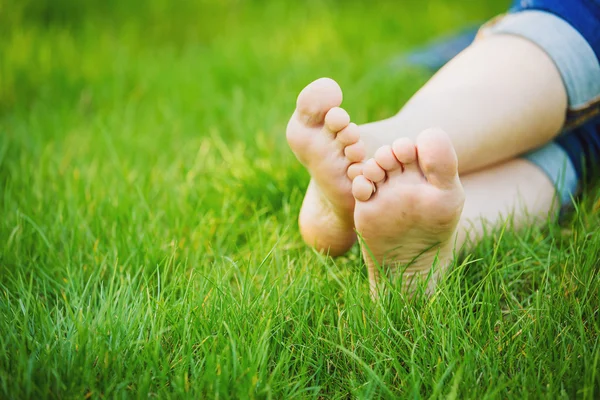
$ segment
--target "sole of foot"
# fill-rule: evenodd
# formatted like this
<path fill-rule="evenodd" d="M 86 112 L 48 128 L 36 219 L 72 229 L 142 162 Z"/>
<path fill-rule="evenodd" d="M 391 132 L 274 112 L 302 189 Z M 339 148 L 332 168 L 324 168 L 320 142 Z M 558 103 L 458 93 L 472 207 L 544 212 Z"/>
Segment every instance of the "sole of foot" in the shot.
<path fill-rule="evenodd" d="M 387 274 L 392 279 L 402 278 L 403 289 L 409 293 L 413 292 L 418 282 L 429 278 L 427 292 L 432 293 L 440 275 L 453 260 L 455 234 L 464 203 L 464 191 L 459 179 L 457 157 L 449 137 L 441 129 L 429 129 L 418 135 L 415 143 L 405 138 L 396 140 L 392 145 L 379 148 L 373 158 L 365 161 L 361 174 L 353 180 L 353 194 L 356 200 L 354 216 L 357 231 L 360 235 L 364 260 L 368 267 L 372 294 L 376 297 L 380 290 L 380 270 Z M 435 263 L 435 269 L 430 273 Z"/>
<path fill-rule="evenodd" d="M 333 79 L 321 78 L 306 86 L 298 96 L 296 109 L 287 126 L 286 136 L 290 147 L 298 159 L 310 173 L 311 178 L 300 213 L 299 220 L 300 231 L 306 243 L 333 256 L 345 253 L 356 241 L 353 215 L 355 203 L 352 193 L 352 179 L 361 172 L 361 163 L 365 156 L 365 145 L 361 142 L 357 124 L 351 123 L 348 113 L 340 107 L 343 95 L 339 86 Z"/>

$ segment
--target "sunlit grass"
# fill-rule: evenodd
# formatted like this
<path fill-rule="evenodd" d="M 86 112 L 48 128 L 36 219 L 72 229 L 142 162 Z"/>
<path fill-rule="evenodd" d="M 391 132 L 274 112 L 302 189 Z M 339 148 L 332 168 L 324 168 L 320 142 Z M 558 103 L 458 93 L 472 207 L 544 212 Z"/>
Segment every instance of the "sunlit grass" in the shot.
<path fill-rule="evenodd" d="M 384 2 L 375 6 L 360 2 L 205 2 L 178 4 L 160 0 L 145 2 L 0 2 L 0 398 L 73 397 L 270 397 L 363 398 L 386 397 L 568 397 L 597 398 L 600 392 L 599 289 L 600 249 L 598 191 L 592 189 L 562 223 L 517 232 L 493 230 L 471 254 L 464 255 L 433 297 L 405 298 L 392 288 L 380 302 L 370 301 L 366 273 L 357 248 L 335 261 L 314 253 L 302 244 L 295 223 L 308 176 L 286 147 L 283 131 L 299 90 L 317 76 L 332 76 L 345 88 L 345 105 L 358 123 L 392 115 L 428 76 L 425 72 L 399 69 L 390 63 L 398 54 L 433 37 L 501 12 L 505 5 L 488 2 L 466 5 L 443 2 Z"/>

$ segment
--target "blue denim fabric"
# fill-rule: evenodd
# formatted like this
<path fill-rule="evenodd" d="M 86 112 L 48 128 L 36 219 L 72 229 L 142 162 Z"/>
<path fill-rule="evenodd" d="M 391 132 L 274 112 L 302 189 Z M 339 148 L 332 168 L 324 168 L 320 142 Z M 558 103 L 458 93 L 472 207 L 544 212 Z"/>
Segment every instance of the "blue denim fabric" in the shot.
<path fill-rule="evenodd" d="M 540 10 L 549 12 L 558 16 L 574 27 L 586 40 L 595 52 L 597 59 L 600 59 L 600 0 L 515 0 L 510 12 L 516 12 L 526 10 Z"/>
<path fill-rule="evenodd" d="M 562 77 L 569 96 L 569 108 L 563 133 L 554 141 L 522 156 L 542 169 L 555 185 L 562 204 L 567 204 L 576 195 L 580 181 L 598 181 L 600 176 L 600 79 L 598 74 L 600 38 L 600 0 L 516 0 L 507 17 L 493 20 L 481 29 L 495 33 L 507 33 L 523 36 L 537 44 L 547 52 L 557 65 Z M 417 57 L 410 58 L 414 63 L 434 69 L 439 68 L 467 45 L 461 36 L 437 43 L 417 52 Z"/>
<path fill-rule="evenodd" d="M 505 17 L 492 21 L 482 29 L 493 34 L 510 34 L 523 37 L 531 41 L 544 50 L 555 63 L 564 83 L 569 101 L 564 131 L 555 141 L 522 156 L 542 169 L 556 186 L 558 195 L 564 205 L 577 194 L 579 184 L 584 177 L 590 180 L 598 180 L 600 167 L 600 66 L 598 58 L 598 48 L 600 44 L 600 17 L 594 13 L 600 13 L 600 0 L 523 0 L 518 2 Z"/>
<path fill-rule="evenodd" d="M 566 129 L 580 125 L 594 116 L 600 114 L 600 63 L 596 57 L 594 50 L 587 41 L 585 37 L 570 24 L 559 16 L 543 10 L 529 9 L 511 13 L 499 19 L 494 20 L 483 28 L 484 32 L 495 34 L 507 34 L 520 36 L 529 40 L 545 51 L 555 64 L 560 74 L 567 92 L 569 104 Z"/>
<path fill-rule="evenodd" d="M 535 9 L 550 12 L 560 17 L 576 29 L 586 40 L 596 55 L 597 60 L 600 60 L 600 0 L 518 0 L 513 2 L 512 12 Z M 597 181 L 600 177 L 600 116 L 596 116 L 579 126 L 566 132 L 555 140 L 555 144 L 563 148 L 573 164 L 577 176 L 588 181 Z M 574 122 L 574 126 L 580 125 Z"/>
<path fill-rule="evenodd" d="M 588 182 L 594 182 L 600 180 L 600 117 L 596 117 L 583 125 L 567 133 L 562 135 L 555 140 L 555 143 L 564 149 L 574 166 L 577 176 Z"/>

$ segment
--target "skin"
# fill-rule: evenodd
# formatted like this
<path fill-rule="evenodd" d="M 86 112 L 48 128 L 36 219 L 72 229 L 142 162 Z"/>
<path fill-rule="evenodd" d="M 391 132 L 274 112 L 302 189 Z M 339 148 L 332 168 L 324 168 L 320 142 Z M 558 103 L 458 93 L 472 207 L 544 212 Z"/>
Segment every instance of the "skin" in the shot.
<path fill-rule="evenodd" d="M 407 137 L 414 140 L 419 133 L 430 127 L 441 127 L 449 136 L 455 148 L 459 161 L 459 171 L 461 175 L 508 160 L 551 141 L 560 131 L 564 123 L 567 107 L 567 94 L 558 70 L 548 55 L 534 44 L 520 37 L 507 35 L 496 35 L 479 39 L 443 67 L 412 97 L 399 113 L 391 118 L 361 126 L 361 137 L 366 145 L 367 154 L 370 158 L 379 147 L 391 143 L 399 137 Z"/>
<path fill-rule="evenodd" d="M 555 189 L 543 172 L 530 163 L 514 156 L 547 143 L 561 130 L 567 105 L 566 93 L 556 67 L 544 52 L 531 43 L 518 37 L 500 35 L 481 39 L 467 49 L 436 74 L 407 104 L 397 115 L 389 119 L 356 127 L 340 107 L 343 92 L 333 80 L 323 78 L 308 85 L 299 95 L 296 110 L 288 125 L 287 136 L 290 147 L 312 176 L 299 217 L 300 230 L 306 243 L 331 255 L 341 255 L 355 243 L 357 231 L 362 238 L 363 253 L 373 290 L 377 288 L 379 270 L 404 275 L 404 286 L 409 291 L 414 277 L 427 276 L 435 259 L 441 273 L 449 263 L 456 249 L 477 240 L 483 233 L 485 226 L 503 224 L 510 214 L 516 227 L 545 220 L 555 208 Z M 437 275 L 430 282 L 429 290 L 433 290 Z"/>
<path fill-rule="evenodd" d="M 440 261 L 438 270 L 430 282 L 432 291 L 438 272 L 444 270 L 452 259 L 454 238 L 465 200 L 465 194 L 458 176 L 458 164 L 456 154 L 446 133 L 439 129 L 429 129 L 418 135 L 414 144 L 409 138 L 398 139 L 390 146 L 381 147 L 365 165 L 362 173 L 353 180 L 353 194 L 356 200 L 354 216 L 357 230 L 361 235 L 364 259 L 368 268 L 372 293 L 376 295 L 380 267 L 384 266 L 394 276 L 400 271 L 404 274 L 403 285 L 407 291 L 421 278 L 426 278 L 436 258 Z"/>
<path fill-rule="evenodd" d="M 353 190 L 356 201 L 354 214 L 357 231 L 361 234 L 364 259 L 368 267 L 372 293 L 376 296 L 381 266 L 393 276 L 402 270 L 404 290 L 411 292 L 420 278 L 426 279 L 432 266 L 437 265 L 428 283 L 428 292 L 432 292 L 440 275 L 444 273 L 454 254 L 461 249 L 467 249 L 483 236 L 487 228 L 500 225 L 510 220 L 514 229 L 533 224 L 543 224 L 556 213 L 557 205 L 555 189 L 551 181 L 537 166 L 523 159 L 514 159 L 458 178 L 456 155 L 448 136 L 439 129 L 429 129 L 418 135 L 415 146 L 408 138 L 397 139 L 392 146 L 383 146 L 368 163 L 375 166 L 364 168 L 363 174 L 354 179 Z"/>
<path fill-rule="evenodd" d="M 347 172 L 352 164 L 359 162 L 365 158 L 365 145 L 360 139 L 360 133 L 356 124 L 352 124 L 348 115 L 344 110 L 338 107 L 342 100 L 342 91 L 336 82 L 327 78 L 322 78 L 307 86 L 298 96 L 297 107 L 287 127 L 287 140 L 292 150 L 298 159 L 308 170 L 312 176 L 301 210 L 299 218 L 300 231 L 306 243 L 322 251 L 326 251 L 333 255 L 344 254 L 356 240 L 353 215 L 355 202 L 351 192 L 352 180 L 348 177 Z"/>

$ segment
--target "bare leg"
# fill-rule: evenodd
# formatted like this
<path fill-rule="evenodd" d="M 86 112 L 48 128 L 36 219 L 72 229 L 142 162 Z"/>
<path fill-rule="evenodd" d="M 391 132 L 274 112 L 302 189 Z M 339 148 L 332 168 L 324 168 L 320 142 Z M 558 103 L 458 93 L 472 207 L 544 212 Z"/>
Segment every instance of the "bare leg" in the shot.
<path fill-rule="evenodd" d="M 344 170 L 352 180 L 361 170 L 356 164 L 365 154 L 372 156 L 378 148 L 401 137 L 414 139 L 425 127 L 438 126 L 445 130 L 453 143 L 459 160 L 459 172 L 463 174 L 513 158 L 517 155 L 546 143 L 555 136 L 563 124 L 567 103 L 566 92 L 559 74 L 551 59 L 537 46 L 522 38 L 506 35 L 497 35 L 480 39 L 444 67 L 421 89 L 394 118 L 360 126 L 360 141 L 351 143 L 333 139 L 336 133 L 324 130 L 327 140 L 303 140 L 309 137 L 320 138 L 324 136 L 307 134 L 322 129 L 325 112 L 341 103 L 341 89 L 331 80 L 320 80 L 308 86 L 299 97 L 298 109 L 290 121 L 288 136 L 292 148 L 309 170 L 313 178 L 306 195 L 300 215 L 300 226 L 303 237 L 308 244 L 332 255 L 342 254 L 350 248 L 355 240 L 349 180 L 343 177 Z M 331 147 L 333 163 L 325 162 L 328 146 Z M 297 116 L 316 115 L 301 123 Z M 355 125 L 348 125 L 347 130 L 353 132 Z M 348 160 L 342 160 L 344 152 Z M 318 150 L 304 151 L 309 148 Z"/>
<path fill-rule="evenodd" d="M 552 183 L 542 170 L 527 160 L 521 159 L 514 159 L 489 168 L 469 174 L 461 178 L 466 198 L 464 208 L 459 222 L 457 234 L 457 248 L 466 247 L 468 249 L 470 245 L 475 243 L 484 235 L 484 227 L 497 227 L 511 218 L 514 228 L 518 229 L 529 225 L 544 223 L 556 215 L 558 203 L 555 189 Z"/>
<path fill-rule="evenodd" d="M 461 174 L 503 161 L 549 142 L 560 130 L 563 124 L 567 106 L 566 92 L 557 68 L 545 52 L 527 40 L 516 36 L 504 35 L 492 35 L 478 40 L 447 64 L 420 90 L 412 98 L 397 115 L 389 119 L 361 126 L 361 138 L 365 143 L 368 156 L 372 156 L 376 150 L 400 137 L 416 138 L 417 134 L 429 127 L 439 127 L 448 133 L 456 150 Z"/>

